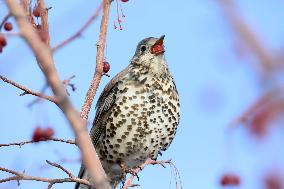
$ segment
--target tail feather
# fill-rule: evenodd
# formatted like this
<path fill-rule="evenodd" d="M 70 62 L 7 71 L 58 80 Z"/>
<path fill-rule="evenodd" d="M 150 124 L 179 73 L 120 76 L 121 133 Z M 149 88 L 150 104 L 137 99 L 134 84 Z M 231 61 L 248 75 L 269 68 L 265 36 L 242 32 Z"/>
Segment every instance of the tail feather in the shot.
<path fill-rule="evenodd" d="M 85 179 L 91 182 L 92 183 L 91 175 L 88 172 L 83 165 L 82 165 L 79 172 L 78 177 L 78 178 Z M 121 179 L 116 176 L 117 177 L 113 177 L 107 174 L 107 175 L 111 177 L 107 177 L 112 179 L 109 179 L 110 184 L 112 189 L 115 189 L 120 182 Z M 74 189 L 92 189 L 92 187 L 82 184 L 78 183 L 77 182 Z"/>
<path fill-rule="evenodd" d="M 84 166 L 82 165 L 79 172 L 78 177 L 78 178 L 85 179 L 89 181 L 91 180 L 91 178 L 89 174 L 87 172 Z M 77 182 L 74 189 L 91 189 L 92 187 L 82 184 L 78 183 Z"/>

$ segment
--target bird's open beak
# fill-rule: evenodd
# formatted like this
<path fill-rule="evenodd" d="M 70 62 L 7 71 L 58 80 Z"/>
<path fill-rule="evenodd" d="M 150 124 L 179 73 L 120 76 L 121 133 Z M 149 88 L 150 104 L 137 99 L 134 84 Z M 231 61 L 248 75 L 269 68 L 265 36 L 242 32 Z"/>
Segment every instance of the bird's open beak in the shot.
<path fill-rule="evenodd" d="M 162 35 L 155 43 L 151 48 L 151 53 L 156 55 L 163 54 L 165 52 L 163 43 L 165 35 Z"/>

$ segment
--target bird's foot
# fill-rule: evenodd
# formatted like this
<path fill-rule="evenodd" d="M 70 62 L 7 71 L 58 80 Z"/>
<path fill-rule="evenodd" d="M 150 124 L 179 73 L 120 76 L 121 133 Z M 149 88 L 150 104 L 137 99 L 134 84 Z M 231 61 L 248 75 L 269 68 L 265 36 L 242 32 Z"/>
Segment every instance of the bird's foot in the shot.
<path fill-rule="evenodd" d="M 125 165 L 121 163 L 120 166 L 122 170 L 123 177 L 124 179 L 127 173 L 128 175 L 128 173 L 136 177 L 139 182 L 139 177 L 136 170 L 128 167 L 128 166 Z"/>

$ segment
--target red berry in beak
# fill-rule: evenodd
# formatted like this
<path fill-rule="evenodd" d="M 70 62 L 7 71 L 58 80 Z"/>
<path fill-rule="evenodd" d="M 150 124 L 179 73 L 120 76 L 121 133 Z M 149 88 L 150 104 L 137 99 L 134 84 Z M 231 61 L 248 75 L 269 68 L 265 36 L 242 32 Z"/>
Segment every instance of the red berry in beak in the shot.
<path fill-rule="evenodd" d="M 151 53 L 156 55 L 163 54 L 165 52 L 163 42 L 165 35 L 162 35 L 155 43 L 151 48 Z"/>

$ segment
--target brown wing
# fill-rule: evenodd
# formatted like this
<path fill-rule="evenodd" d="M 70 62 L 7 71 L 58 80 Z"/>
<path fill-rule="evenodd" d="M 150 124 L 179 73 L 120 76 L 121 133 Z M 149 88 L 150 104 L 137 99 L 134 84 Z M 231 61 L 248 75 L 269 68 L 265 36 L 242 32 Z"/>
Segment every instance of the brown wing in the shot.
<path fill-rule="evenodd" d="M 93 126 L 90 132 L 90 135 L 94 145 L 95 147 L 102 133 L 105 129 L 105 124 L 101 121 L 105 121 L 111 111 L 110 110 L 116 99 L 116 94 L 117 86 L 122 78 L 125 76 L 128 70 L 128 67 L 122 71 L 115 76 L 106 86 L 100 96 L 97 103 L 96 108 L 97 109 L 94 121 L 93 122 Z"/>
<path fill-rule="evenodd" d="M 90 132 L 90 136 L 94 146 L 96 147 L 97 144 L 102 135 L 102 134 L 105 130 L 105 125 L 103 122 L 109 114 L 112 106 L 116 99 L 115 90 L 121 79 L 121 78 L 125 76 L 128 70 L 128 67 L 122 71 L 115 76 L 106 86 L 100 96 L 97 103 L 96 108 L 96 113 L 92 128 Z M 83 178 L 83 176 L 85 172 L 85 168 L 83 164 L 82 163 L 78 176 L 79 178 Z M 76 182 L 75 189 L 78 189 L 80 184 Z"/>

